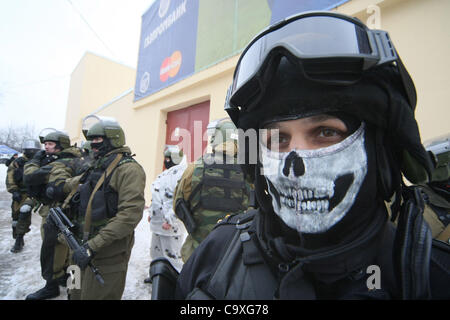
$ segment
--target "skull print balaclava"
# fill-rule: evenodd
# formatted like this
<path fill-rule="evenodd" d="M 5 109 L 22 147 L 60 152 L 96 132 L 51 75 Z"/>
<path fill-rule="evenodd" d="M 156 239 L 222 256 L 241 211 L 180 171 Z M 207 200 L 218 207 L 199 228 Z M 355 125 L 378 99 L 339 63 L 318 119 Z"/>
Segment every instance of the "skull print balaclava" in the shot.
<path fill-rule="evenodd" d="M 253 109 L 242 108 L 236 126 L 241 129 L 263 129 L 269 122 L 287 121 L 320 114 L 333 114 L 342 120 L 341 115 L 356 118 L 359 123 L 346 139 L 338 144 L 322 150 L 308 151 L 290 150 L 286 153 L 275 155 L 263 149 L 256 164 L 246 164 L 245 168 L 255 181 L 255 193 L 264 224 L 264 234 L 276 238 L 280 238 L 303 249 L 324 248 L 347 243 L 364 236 L 375 222 L 385 218 L 384 199 L 391 196 L 393 188 L 383 188 L 386 180 L 393 186 L 399 186 L 400 177 L 397 154 L 398 146 L 412 146 L 407 150 L 420 155 L 417 125 L 413 118 L 413 113 L 405 103 L 397 82 L 398 77 L 389 65 L 366 72 L 358 82 L 349 86 L 330 85 L 311 81 L 287 58 L 282 57 L 278 65 L 267 72 L 267 85 L 261 88 L 262 94 L 258 106 Z M 259 174 L 262 168 L 265 175 Z M 246 156 L 251 154 L 246 149 Z M 343 164 L 335 167 L 335 163 Z"/>
<path fill-rule="evenodd" d="M 285 224 L 301 233 L 322 233 L 327 231 L 342 219 L 353 205 L 362 185 L 363 181 L 366 176 L 368 163 L 365 147 L 365 136 L 364 123 L 355 132 L 339 143 L 328 147 L 315 150 L 292 150 L 288 152 L 274 152 L 261 145 L 261 162 L 264 176 L 268 186 L 268 191 L 271 197 L 273 209 Z"/>

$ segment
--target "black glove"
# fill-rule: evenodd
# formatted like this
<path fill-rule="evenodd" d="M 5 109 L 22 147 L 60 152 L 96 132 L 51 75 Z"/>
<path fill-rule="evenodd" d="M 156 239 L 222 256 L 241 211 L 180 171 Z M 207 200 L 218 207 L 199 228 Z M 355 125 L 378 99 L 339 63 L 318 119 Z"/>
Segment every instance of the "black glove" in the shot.
<path fill-rule="evenodd" d="M 20 202 L 22 200 L 22 196 L 20 192 L 18 191 L 14 191 L 12 195 L 13 200 L 17 202 Z"/>
<path fill-rule="evenodd" d="M 55 188 L 52 186 L 47 186 L 46 191 L 46 195 L 49 199 L 54 200 L 55 196 Z"/>
<path fill-rule="evenodd" d="M 48 184 L 45 192 L 47 197 L 52 200 L 63 201 L 65 200 L 66 195 L 63 190 L 64 184 L 65 183 L 60 183 L 57 187 L 53 181 L 52 183 Z"/>
<path fill-rule="evenodd" d="M 85 243 L 76 250 L 74 252 L 72 256 L 72 260 L 83 270 L 84 270 L 94 256 L 94 252 L 90 248 L 87 243 Z"/>
<path fill-rule="evenodd" d="M 26 161 L 23 157 L 20 157 L 14 161 L 20 166 L 18 167 L 23 167 L 25 165 Z"/>
<path fill-rule="evenodd" d="M 33 157 L 33 160 L 37 160 L 39 162 L 43 159 L 45 158 L 46 154 L 45 150 L 39 150 L 38 153 L 37 151 Z"/>

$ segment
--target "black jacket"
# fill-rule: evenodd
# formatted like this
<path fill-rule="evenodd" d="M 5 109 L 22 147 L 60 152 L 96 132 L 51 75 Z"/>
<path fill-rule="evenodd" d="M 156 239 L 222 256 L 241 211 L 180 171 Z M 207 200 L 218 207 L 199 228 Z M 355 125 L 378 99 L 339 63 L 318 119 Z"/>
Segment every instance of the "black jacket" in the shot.
<path fill-rule="evenodd" d="M 232 217 L 218 225 L 198 248 L 184 266 L 178 279 L 175 299 L 334 299 L 401 299 L 399 277 L 395 275 L 393 260 L 395 229 L 393 225 L 385 219 L 379 220 L 365 234 L 358 237 L 348 245 L 311 252 L 298 250 L 290 244 L 290 231 L 282 230 L 279 235 L 271 234 L 269 226 L 275 222 L 259 211 L 255 210 L 248 213 Z M 430 265 L 430 282 L 432 298 L 449 299 L 450 293 L 448 289 L 450 282 L 448 251 L 433 247 Z M 372 289 L 368 288 L 376 275 L 369 266 L 378 266 L 380 278 L 379 288 Z"/>

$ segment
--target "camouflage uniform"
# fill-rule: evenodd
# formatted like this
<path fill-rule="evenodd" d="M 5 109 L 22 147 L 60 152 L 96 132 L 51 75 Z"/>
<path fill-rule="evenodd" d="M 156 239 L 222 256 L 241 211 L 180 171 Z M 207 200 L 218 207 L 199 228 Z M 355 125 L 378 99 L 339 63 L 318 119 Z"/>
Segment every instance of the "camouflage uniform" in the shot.
<path fill-rule="evenodd" d="M 151 213 L 150 228 L 152 235 L 150 253 L 151 259 L 153 260 L 159 257 L 164 257 L 169 260 L 173 267 L 179 271 L 181 270 L 183 263 L 181 259 L 180 251 L 186 236 L 186 231 L 183 222 L 177 218 L 173 210 L 173 201 L 174 191 L 178 182 L 187 166 L 187 160 L 184 156 L 182 162 L 169 168 L 160 174 L 151 185 L 152 200 L 150 209 Z M 164 223 L 168 223 L 171 227 L 167 230 L 163 228 Z"/>
<path fill-rule="evenodd" d="M 16 239 L 16 235 L 22 236 L 29 232 L 31 223 L 31 214 L 20 213 L 20 209 L 22 205 L 27 204 L 33 207 L 34 202 L 27 197 L 26 187 L 23 182 L 23 166 L 30 160 L 25 155 L 12 161 L 8 167 L 6 182 L 7 191 L 16 196 L 20 195 L 20 198 L 13 199 L 11 207 L 12 211 L 13 238 Z"/>
<path fill-rule="evenodd" d="M 249 204 L 249 196 L 253 186 L 247 181 L 243 172 L 237 164 L 237 148 L 233 142 L 228 142 L 223 144 L 225 151 L 230 144 L 233 148 L 232 157 L 223 157 L 223 153 L 220 152 L 207 154 L 197 161 L 189 165 L 185 171 L 175 191 L 174 204 L 174 210 L 178 199 L 184 199 L 188 205 L 197 227 L 194 232 L 189 234 L 186 239 L 181 250 L 182 259 L 185 263 L 192 253 L 220 220 L 230 214 L 241 212 L 247 208 Z"/>
<path fill-rule="evenodd" d="M 65 183 L 66 179 L 70 178 L 77 173 L 77 168 L 81 154 L 80 150 L 74 147 L 70 147 L 43 159 L 40 163 L 34 159 L 25 165 L 24 176 L 25 182 L 31 193 L 37 200 L 43 204 L 39 211 L 39 215 L 42 217 L 41 230 L 41 234 L 43 242 L 41 250 L 41 257 L 42 277 L 48 281 L 60 278 L 65 276 L 65 270 L 68 266 L 69 250 L 68 246 L 64 243 L 57 240 L 57 231 L 49 227 L 46 221 L 50 208 L 56 206 L 60 206 L 68 192 Z"/>

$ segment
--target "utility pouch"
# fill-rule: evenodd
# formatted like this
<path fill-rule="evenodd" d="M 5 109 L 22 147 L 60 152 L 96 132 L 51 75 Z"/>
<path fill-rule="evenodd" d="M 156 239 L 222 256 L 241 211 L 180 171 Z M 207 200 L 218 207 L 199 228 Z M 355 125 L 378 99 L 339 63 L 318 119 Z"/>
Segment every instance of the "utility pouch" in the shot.
<path fill-rule="evenodd" d="M 177 216 L 184 224 L 189 234 L 191 234 L 196 230 L 197 226 L 193 217 L 184 199 L 178 199 L 176 203 L 175 210 L 175 212 Z"/>

